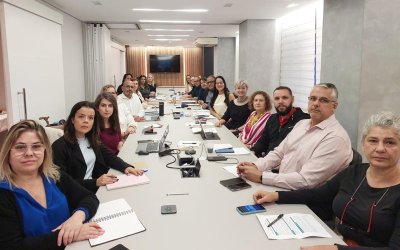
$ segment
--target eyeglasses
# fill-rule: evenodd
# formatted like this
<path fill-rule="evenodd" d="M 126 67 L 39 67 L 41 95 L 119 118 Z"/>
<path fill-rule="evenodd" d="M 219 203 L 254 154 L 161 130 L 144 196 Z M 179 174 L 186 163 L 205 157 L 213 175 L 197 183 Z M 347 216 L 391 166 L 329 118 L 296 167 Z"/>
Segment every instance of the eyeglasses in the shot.
<path fill-rule="evenodd" d="M 36 144 L 29 145 L 25 144 L 17 144 L 12 147 L 12 151 L 13 149 L 17 155 L 21 155 L 26 154 L 26 153 L 28 150 L 28 148 L 30 148 L 32 152 L 36 155 L 38 155 L 43 154 L 44 150 L 44 145 L 40 143 L 36 143 Z"/>
<path fill-rule="evenodd" d="M 323 104 L 327 104 L 331 102 L 337 102 L 334 100 L 329 100 L 328 98 L 324 97 L 319 97 L 319 98 L 315 96 L 312 96 L 308 97 L 308 100 L 312 102 L 316 102 L 317 100 L 321 103 Z"/>

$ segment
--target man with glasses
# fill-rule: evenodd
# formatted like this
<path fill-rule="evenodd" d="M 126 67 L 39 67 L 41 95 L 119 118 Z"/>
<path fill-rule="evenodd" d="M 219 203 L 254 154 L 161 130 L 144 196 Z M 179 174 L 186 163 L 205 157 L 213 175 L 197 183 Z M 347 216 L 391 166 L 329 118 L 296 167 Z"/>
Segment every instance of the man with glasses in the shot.
<path fill-rule="evenodd" d="M 310 118 L 309 114 L 305 113 L 299 107 L 293 107 L 294 97 L 292 93 L 291 89 L 285 86 L 279 86 L 274 90 L 273 95 L 273 101 L 276 113 L 272 115 L 267 121 L 262 135 L 259 139 L 253 146 L 251 149 L 257 157 L 263 157 L 279 145 L 286 137 L 291 131 L 297 123 L 301 120 Z"/>
<path fill-rule="evenodd" d="M 308 103 L 308 111 L 312 119 L 300 120 L 284 140 L 274 150 L 269 152 L 264 158 L 259 158 L 255 163 L 245 162 L 239 163 L 237 169 L 239 174 L 251 181 L 293 190 L 300 189 L 308 189 L 316 187 L 326 182 L 347 166 L 351 162 L 353 155 L 350 140 L 347 133 L 336 119 L 334 113 L 338 105 L 338 92 L 334 84 L 328 83 L 322 83 L 315 86 L 311 91 Z M 279 170 L 279 173 L 273 173 L 272 170 Z"/>
<path fill-rule="evenodd" d="M 199 100 L 198 102 L 202 107 L 204 109 L 209 109 L 209 105 L 213 96 L 214 92 L 215 82 L 215 76 L 211 75 L 209 76 L 208 76 L 206 80 L 207 86 L 208 91 L 204 94 L 204 100 Z"/>

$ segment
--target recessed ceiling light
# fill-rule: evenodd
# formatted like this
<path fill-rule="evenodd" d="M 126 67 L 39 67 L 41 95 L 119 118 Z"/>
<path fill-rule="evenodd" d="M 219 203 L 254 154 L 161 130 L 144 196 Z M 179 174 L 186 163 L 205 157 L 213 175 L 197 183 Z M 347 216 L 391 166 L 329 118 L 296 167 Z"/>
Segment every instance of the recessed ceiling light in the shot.
<path fill-rule="evenodd" d="M 164 38 L 159 38 L 157 39 L 151 39 L 149 40 L 158 41 L 182 41 L 187 39 L 168 39 L 170 38 L 166 39 L 168 38 L 162 39 Z"/>
<path fill-rule="evenodd" d="M 298 6 L 298 4 L 294 3 L 287 5 L 287 8 L 290 8 Z"/>
<path fill-rule="evenodd" d="M 139 20 L 139 22 L 144 23 L 200 23 L 200 21 L 183 20 Z"/>
<path fill-rule="evenodd" d="M 208 10 L 206 9 L 161 9 L 143 8 L 134 8 L 133 11 L 138 11 L 155 12 L 188 12 L 195 13 L 208 12 Z"/>
<path fill-rule="evenodd" d="M 143 29 L 146 31 L 166 31 L 181 32 L 192 32 L 195 30 L 191 29 Z"/>
<path fill-rule="evenodd" d="M 191 35 L 165 35 L 159 34 L 155 35 L 149 34 L 146 36 L 153 37 L 168 37 L 166 36 L 173 37 L 187 37 Z"/>

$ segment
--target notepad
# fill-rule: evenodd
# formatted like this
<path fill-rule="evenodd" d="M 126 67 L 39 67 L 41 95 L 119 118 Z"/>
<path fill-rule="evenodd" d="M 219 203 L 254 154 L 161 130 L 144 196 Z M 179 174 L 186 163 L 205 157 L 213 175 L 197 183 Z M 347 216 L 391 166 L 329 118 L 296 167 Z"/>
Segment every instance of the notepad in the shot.
<path fill-rule="evenodd" d="M 149 178 L 144 174 L 140 176 L 136 176 L 132 174 L 127 175 L 125 174 L 121 175 L 119 175 L 117 176 L 118 180 L 117 182 L 111 184 L 107 184 L 106 186 L 108 191 L 109 190 L 117 189 L 121 188 L 138 185 L 146 184 L 150 182 Z"/>
<path fill-rule="evenodd" d="M 126 201 L 125 199 L 119 199 L 108 202 L 102 203 L 100 204 L 96 214 L 89 222 L 95 222 L 99 224 L 101 228 L 105 230 L 105 233 L 97 238 L 93 239 L 89 239 L 89 242 L 92 247 L 101 244 L 130 235 L 145 231 L 146 230 L 142 223 L 139 220 L 134 211 Z"/>
<path fill-rule="evenodd" d="M 279 220 L 270 227 L 266 226 L 279 216 L 277 215 L 256 215 L 263 228 L 266 234 L 269 239 L 300 239 L 308 237 L 322 237 L 331 238 L 331 236 L 315 218 L 310 214 L 291 213 L 293 214 L 286 214 Z"/>

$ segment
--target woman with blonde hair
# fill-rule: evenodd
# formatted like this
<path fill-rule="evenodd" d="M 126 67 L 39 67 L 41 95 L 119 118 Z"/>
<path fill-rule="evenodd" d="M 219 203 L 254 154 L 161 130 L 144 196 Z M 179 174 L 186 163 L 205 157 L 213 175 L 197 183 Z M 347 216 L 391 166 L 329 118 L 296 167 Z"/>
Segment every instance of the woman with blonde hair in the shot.
<path fill-rule="evenodd" d="M 99 203 L 96 196 L 75 182 L 70 176 L 59 171 L 52 161 L 52 153 L 49 141 L 43 128 L 33 120 L 26 120 L 18 123 L 10 128 L 0 153 L 0 219 L 1 223 L 0 232 L 0 249 L 62 249 L 67 245 L 73 242 L 95 238 L 105 233 L 96 223 L 85 223 L 96 213 Z"/>

